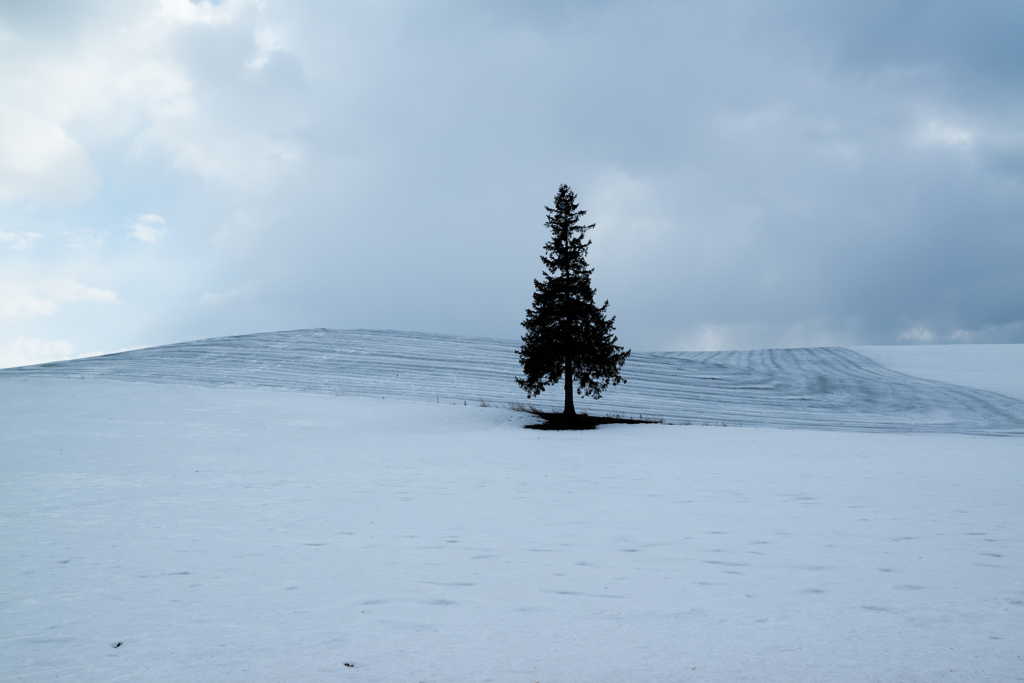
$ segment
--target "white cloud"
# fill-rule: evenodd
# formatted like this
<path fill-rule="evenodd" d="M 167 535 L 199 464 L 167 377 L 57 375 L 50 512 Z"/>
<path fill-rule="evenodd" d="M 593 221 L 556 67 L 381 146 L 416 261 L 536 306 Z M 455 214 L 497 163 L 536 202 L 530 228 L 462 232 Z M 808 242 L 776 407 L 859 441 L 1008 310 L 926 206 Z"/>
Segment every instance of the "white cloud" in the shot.
<path fill-rule="evenodd" d="M 257 49 L 257 53 L 247 64 L 250 68 L 258 70 L 265 66 L 270 60 L 273 53 L 284 49 L 284 42 L 279 32 L 275 29 L 271 27 L 261 27 L 254 32 L 254 42 Z"/>
<path fill-rule="evenodd" d="M 164 120 L 187 119 L 199 109 L 193 97 L 191 79 L 173 53 L 173 36 L 189 26 L 219 26 L 233 23 L 250 8 L 260 8 L 257 0 L 228 0 L 217 3 L 182 0 L 161 0 L 138 3 L 134 10 L 106 16 L 114 21 L 91 21 L 74 35 L 50 43 L 26 39 L 12 32 L 0 43 L 0 202 L 28 201 L 44 204 L 69 204 L 90 198 L 101 182 L 90 160 L 86 147 L 123 136 L 133 137 Z M 280 42 L 270 31 L 258 34 L 256 41 L 260 55 L 278 49 Z M 82 133 L 71 136 L 72 125 Z"/>
<path fill-rule="evenodd" d="M 0 102 L 0 202 L 28 200 L 40 203 L 61 204 L 75 202 L 88 198 L 99 185 L 99 178 L 93 169 L 85 151 L 78 142 L 68 136 L 60 125 L 39 118 L 27 112 Z"/>
<path fill-rule="evenodd" d="M 258 0 L 227 0 L 215 4 L 207 0 L 196 2 L 192 0 L 161 0 L 157 18 L 165 22 L 189 25 L 221 25 L 230 23 L 235 20 L 239 13 L 249 6 L 258 6 Z"/>
<path fill-rule="evenodd" d="M 731 350 L 739 347 L 743 344 L 737 343 L 737 337 L 736 330 L 731 329 L 727 326 L 706 324 L 697 326 L 677 336 L 675 340 L 668 345 L 671 350 L 704 351 L 717 351 L 727 349 Z"/>
<path fill-rule="evenodd" d="M 207 292 L 202 295 L 199 300 L 199 305 L 205 307 L 217 307 L 231 302 L 247 292 L 251 288 L 245 287 L 222 292 Z"/>
<path fill-rule="evenodd" d="M 44 237 L 42 234 L 33 232 L 23 232 L 17 233 L 0 231 L 0 244 L 5 244 L 12 249 L 20 250 L 32 247 L 38 240 Z"/>
<path fill-rule="evenodd" d="M 935 336 L 931 330 L 924 326 L 920 325 L 916 325 L 899 333 L 898 337 L 898 341 L 925 342 L 930 342 L 934 340 Z"/>
<path fill-rule="evenodd" d="M 195 35 L 213 30 L 250 35 L 251 47 L 226 58 L 257 73 L 287 46 L 281 29 L 267 22 L 264 3 L 257 0 L 192 1 L 188 0 L 151 0 L 135 3 L 130 11 L 109 14 L 51 42 L 27 39 L 14 32 L 0 42 L 0 203 L 26 200 L 42 204 L 69 204 L 90 198 L 102 180 L 90 161 L 90 153 L 111 142 L 126 143 L 129 162 L 161 156 L 179 170 L 231 188 L 261 191 L 267 182 L 291 174 L 309 154 L 281 122 L 274 107 L 250 107 L 223 90 L 228 105 L 210 92 L 222 92 L 222 82 L 208 90 L 209 73 L 191 70 L 187 60 L 182 60 L 176 40 L 183 34 Z M 291 105 L 281 105 L 282 111 L 291 111 Z"/>
<path fill-rule="evenodd" d="M 161 240 L 166 232 L 165 228 L 156 227 L 165 223 L 164 219 L 158 215 L 152 214 L 139 216 L 132 224 L 129 235 L 145 242 L 155 243 Z"/>
<path fill-rule="evenodd" d="M 0 368 L 6 368 L 43 363 L 72 358 L 73 348 L 69 342 L 62 340 L 51 342 L 44 342 L 37 339 L 19 336 L 6 344 L 0 347 Z"/>
<path fill-rule="evenodd" d="M 136 158 L 167 155 L 175 168 L 233 190 L 262 191 L 271 186 L 276 179 L 287 175 L 298 167 L 307 157 L 304 145 L 285 139 L 279 140 L 257 126 L 252 128 L 236 127 L 212 128 L 199 117 L 181 117 L 159 121 L 137 138 L 131 150 L 131 157 Z"/>
<path fill-rule="evenodd" d="M 73 249 L 79 250 L 87 248 L 93 248 L 102 246 L 105 242 L 105 233 L 94 231 L 96 230 L 79 230 L 74 232 L 68 231 L 63 231 L 59 234 L 66 238 L 66 246 Z"/>
<path fill-rule="evenodd" d="M 634 257 L 636 251 L 655 248 L 660 239 L 670 231 L 671 227 L 666 219 L 658 215 L 656 193 L 644 182 L 617 170 L 604 172 L 598 179 L 595 187 L 588 196 L 585 206 L 581 199 L 581 208 L 590 208 L 584 222 L 597 224 L 598 229 L 589 235 L 594 242 L 594 258 L 602 261 Z"/>
<path fill-rule="evenodd" d="M 704 324 L 692 326 L 669 342 L 668 348 L 675 350 L 700 351 L 716 351 L 742 349 L 789 348 L 808 346 L 831 346 L 847 344 L 856 339 L 856 335 L 839 321 L 814 321 L 809 323 L 793 323 L 786 325 L 775 325 L 752 323 L 722 324 Z"/>
<path fill-rule="evenodd" d="M 916 142 L 923 147 L 934 147 L 967 148 L 971 147 L 975 138 L 974 132 L 965 128 L 937 121 L 931 120 L 917 131 Z"/>
<path fill-rule="evenodd" d="M 486 3 L 273 3 L 260 0 L 63 0 L 0 11 L 0 190 L 15 205 L 3 205 L 0 278 L 34 284 L 54 274 L 103 273 L 102 285 L 119 293 L 133 287 L 135 304 L 105 310 L 124 324 L 104 325 L 108 348 L 164 336 L 308 325 L 379 326 L 517 337 L 525 286 L 536 276 L 544 208 L 559 181 L 572 184 L 594 223 L 595 286 L 611 302 L 624 342 L 638 348 L 665 348 L 679 334 L 681 345 L 707 347 L 787 343 L 794 320 L 859 320 L 863 336 L 842 341 L 895 342 L 902 330 L 920 323 L 944 341 L 955 326 L 973 331 L 987 316 L 1021 320 L 1018 278 L 1022 155 L 1021 97 L 1002 65 L 959 62 L 967 54 L 935 41 L 932 67 L 903 50 L 875 52 L 873 31 L 860 62 L 844 52 L 846 24 L 743 3 L 571 3 L 556 17 L 528 3 L 495 9 Z M 2 309 L 40 316 L 69 305 L 29 287 Z M 37 211 L 35 204 L 88 196 L 90 171 L 103 178 L 102 196 L 73 211 Z M 565 87 L 549 64 L 564 63 L 579 83 L 573 107 L 551 107 Z M 274 297 L 238 296 L 234 284 L 253 273 Z M 51 327 L 52 333 L 13 328 L 10 333 L 76 340 L 78 331 Z M 891 37 L 924 45 L 915 25 L 892 27 Z M 166 223 L 142 220 L 141 210 L 167 212 Z M 929 315 L 955 300 L 944 323 Z M 793 343 L 815 343 L 818 334 L 810 328 Z M 29 252 L 32 240 L 29 228 L 47 235 Z M 68 315 L 67 325 L 96 325 Z"/>
<path fill-rule="evenodd" d="M 238 253 L 244 253 L 257 245 L 276 220 L 280 219 L 280 215 L 248 210 L 236 210 L 222 222 L 213 237 L 212 244 L 218 249 Z"/>
<path fill-rule="evenodd" d="M 63 303 L 118 303 L 118 297 L 113 291 L 100 289 L 80 284 L 68 279 L 49 281 L 32 286 L 9 281 L 0 281 L 0 318 L 24 318 L 54 314 Z"/>

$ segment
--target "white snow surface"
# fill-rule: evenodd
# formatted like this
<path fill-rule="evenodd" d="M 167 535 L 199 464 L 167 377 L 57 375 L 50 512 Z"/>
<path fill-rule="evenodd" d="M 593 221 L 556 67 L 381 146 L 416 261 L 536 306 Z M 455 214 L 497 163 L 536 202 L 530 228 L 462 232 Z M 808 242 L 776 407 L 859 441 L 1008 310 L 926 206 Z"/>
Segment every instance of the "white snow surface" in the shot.
<path fill-rule="evenodd" d="M 1024 400 L 1024 344 L 952 344 L 947 345 L 895 346 L 870 346 L 850 347 L 855 351 L 866 356 L 890 369 L 913 376 L 991 391 Z"/>
<path fill-rule="evenodd" d="M 622 372 L 628 383 L 610 388 L 600 401 L 580 399 L 577 408 L 593 412 L 655 417 L 674 423 L 788 427 L 853 431 L 913 431 L 1024 436 L 1024 400 L 991 391 L 917 377 L 892 370 L 851 349 L 834 347 L 720 352 L 633 353 Z M 258 334 L 205 340 L 1 371 L 0 379 L 25 377 L 106 378 L 126 381 L 257 388 L 351 396 L 467 402 L 505 403 L 525 399 L 512 379 L 520 373 L 515 341 L 401 332 L 321 329 Z M 554 387 L 534 402 L 550 408 L 561 406 L 561 387 Z"/>
<path fill-rule="evenodd" d="M 832 402 L 834 416 L 804 420 L 799 429 L 690 425 L 609 425 L 587 433 L 522 430 L 529 416 L 471 402 L 491 375 L 478 353 L 480 386 L 459 371 L 449 375 L 400 353 L 375 359 L 365 350 L 341 373 L 311 352 L 296 352 L 291 332 L 279 354 L 217 355 L 218 362 L 184 362 L 149 351 L 0 372 L 0 681 L 94 681 L 1012 681 L 1024 679 L 1024 518 L 1021 502 L 1024 441 L 1009 430 L 989 436 L 955 409 L 957 400 L 1000 395 L 927 381 L 898 380 L 922 405 L 874 431 L 845 374 L 834 380 L 841 398 L 818 396 L 817 410 Z M 783 354 L 786 377 L 800 376 L 799 363 L 859 358 L 855 353 Z M 937 396 L 953 414 L 939 430 L 911 418 L 941 412 L 926 403 Z M 736 414 L 753 414 L 770 400 L 745 407 L 726 389 Z M 363 396 L 333 394 L 347 380 Z M 456 387 L 428 403 L 427 388 Z M 473 365 L 450 355 L 446 362 L 457 369 Z M 697 363 L 701 356 L 651 355 Z M 498 342 L 468 339 L 469 349 Z M 745 357 L 779 358 L 775 351 Z"/>

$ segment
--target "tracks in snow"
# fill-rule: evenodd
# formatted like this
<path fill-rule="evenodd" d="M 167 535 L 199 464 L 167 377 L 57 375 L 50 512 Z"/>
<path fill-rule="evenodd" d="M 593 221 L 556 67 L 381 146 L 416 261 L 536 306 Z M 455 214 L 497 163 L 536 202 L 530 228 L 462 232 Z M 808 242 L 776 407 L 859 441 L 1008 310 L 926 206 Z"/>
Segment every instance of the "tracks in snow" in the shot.
<path fill-rule="evenodd" d="M 633 353 L 623 370 L 628 383 L 610 389 L 599 402 L 581 400 L 578 407 L 594 412 L 652 416 L 674 423 L 785 427 L 853 431 L 936 432 L 1024 436 L 1024 402 L 995 393 L 912 377 L 889 369 L 848 348 L 807 348 L 718 352 Z M 0 378 L 81 378 L 293 391 L 380 398 L 503 403 L 524 398 L 512 378 L 520 372 L 514 341 L 386 331 L 346 331 L 321 329 L 258 334 L 202 340 L 101 356 L 0 371 Z M 535 402 L 550 407 L 558 406 L 558 390 Z"/>

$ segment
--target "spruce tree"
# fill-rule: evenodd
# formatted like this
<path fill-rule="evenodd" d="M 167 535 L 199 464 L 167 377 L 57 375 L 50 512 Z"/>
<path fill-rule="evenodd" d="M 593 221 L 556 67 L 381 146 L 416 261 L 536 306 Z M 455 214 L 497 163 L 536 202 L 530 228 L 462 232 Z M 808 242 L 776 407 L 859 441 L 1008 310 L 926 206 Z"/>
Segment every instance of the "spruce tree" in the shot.
<path fill-rule="evenodd" d="M 598 308 L 594 301 L 595 291 L 591 284 L 592 270 L 585 259 L 591 243 L 584 234 L 595 226 L 579 222 L 587 211 L 579 210 L 574 192 L 563 183 L 555 196 L 554 207 L 547 207 L 547 226 L 551 231 L 551 238 L 544 246 L 545 254 L 540 257 L 545 269 L 542 281 L 534 280 L 533 306 L 525 312 L 523 346 L 517 352 L 526 378 L 515 378 L 531 399 L 564 378 L 565 399 L 564 415 L 574 416 L 573 383 L 578 382 L 578 394 L 599 398 L 608 385 L 625 383 L 619 372 L 631 352 L 616 345 L 617 338 L 614 334 L 614 317 L 607 318 L 608 301 Z"/>

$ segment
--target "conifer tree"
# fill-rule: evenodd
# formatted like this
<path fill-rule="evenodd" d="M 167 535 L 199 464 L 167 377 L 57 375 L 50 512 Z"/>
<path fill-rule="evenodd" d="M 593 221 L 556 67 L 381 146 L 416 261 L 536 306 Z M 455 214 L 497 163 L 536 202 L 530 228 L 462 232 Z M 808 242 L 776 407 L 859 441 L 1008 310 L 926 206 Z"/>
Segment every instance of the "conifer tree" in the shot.
<path fill-rule="evenodd" d="M 565 399 L 564 415 L 574 416 L 573 383 L 578 382 L 577 394 L 599 398 L 610 383 L 614 385 L 625 382 L 619 371 L 631 352 L 616 345 L 617 338 L 614 334 L 614 317 L 607 318 L 608 301 L 598 308 L 594 301 L 595 291 L 591 284 L 592 270 L 585 259 L 591 243 L 584 234 L 595 226 L 579 222 L 587 212 L 579 209 L 574 192 L 563 183 L 556 194 L 553 208 L 547 206 L 547 226 L 551 231 L 551 238 L 545 245 L 541 260 L 545 268 L 542 281 L 534 280 L 533 306 L 525 312 L 523 346 L 517 352 L 526 378 L 515 378 L 531 399 L 564 378 Z"/>

